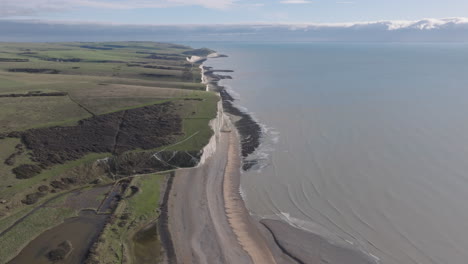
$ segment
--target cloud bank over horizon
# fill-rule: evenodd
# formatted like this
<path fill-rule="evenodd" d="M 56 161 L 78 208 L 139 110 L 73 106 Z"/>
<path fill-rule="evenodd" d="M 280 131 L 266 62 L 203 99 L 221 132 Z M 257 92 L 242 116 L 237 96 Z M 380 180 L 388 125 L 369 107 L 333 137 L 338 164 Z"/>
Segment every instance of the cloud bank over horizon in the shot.
<path fill-rule="evenodd" d="M 214 9 L 223 9 L 232 6 L 237 0 L 121 0 L 117 1 L 105 0 L 37 0 L 29 1 L 7 0 L 0 0 L 0 16 L 5 17 L 29 15 L 38 14 L 44 12 L 55 12 L 77 8 L 92 8 L 116 10 L 123 9 L 164 8 L 182 6 L 199 6 Z"/>
<path fill-rule="evenodd" d="M 138 25 L 68 22 L 29 20 L 0 20 L 0 41 L 123 41 L 127 40 L 156 41 L 303 41 L 338 41 L 393 42 L 468 42 L 468 18 L 462 17 L 458 18 L 434 19 L 425 19 L 413 21 L 383 21 L 340 23 L 262 24 L 232 24 L 210 25 Z"/>

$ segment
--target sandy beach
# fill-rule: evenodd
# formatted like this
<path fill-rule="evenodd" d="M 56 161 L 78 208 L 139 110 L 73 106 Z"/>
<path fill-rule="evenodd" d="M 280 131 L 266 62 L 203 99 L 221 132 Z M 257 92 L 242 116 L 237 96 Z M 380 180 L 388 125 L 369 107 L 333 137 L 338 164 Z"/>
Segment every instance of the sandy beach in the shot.
<path fill-rule="evenodd" d="M 252 263 L 249 256 L 240 245 L 229 223 L 225 211 L 224 198 L 222 188 L 225 168 L 228 161 L 229 133 L 221 133 L 219 139 L 215 153 L 202 165 L 196 168 L 180 170 L 176 172 L 174 183 L 169 201 L 169 228 L 175 249 L 178 263 Z"/>
<path fill-rule="evenodd" d="M 250 217 L 239 192 L 241 155 L 239 155 L 240 143 L 236 129 L 227 125 L 213 137 L 217 139 L 215 152 L 200 166 L 190 169 L 181 169 L 176 172 L 169 200 L 169 228 L 175 251 L 176 259 L 168 262 L 173 263 L 293 263 L 275 244 L 272 237 Z"/>
<path fill-rule="evenodd" d="M 266 245 L 262 236 L 251 237 L 251 230 L 255 230 L 250 222 L 245 220 L 249 217 L 238 192 L 239 188 L 240 166 L 241 158 L 239 154 L 240 143 L 237 133 L 233 128 L 228 117 L 224 115 L 220 104 L 216 123 L 215 134 L 205 152 L 210 149 L 212 153 L 206 153 L 207 157 L 197 168 L 178 170 L 175 176 L 173 186 L 170 192 L 169 205 L 169 228 L 176 253 L 177 263 L 275 263 L 267 246 L 263 246 L 260 250 L 257 245 Z M 268 260 L 261 262 L 257 259 L 267 258 Z"/>
<path fill-rule="evenodd" d="M 240 174 L 242 159 L 240 153 L 241 149 L 239 136 L 230 119 L 236 116 L 229 117 L 224 112 L 221 102 L 218 107 L 218 116 L 211 124 L 214 131 L 213 138 L 205 149 L 203 158 L 199 166 L 195 168 L 177 170 L 169 197 L 169 229 L 174 247 L 176 258 L 168 262 L 181 263 L 277 263 L 270 248 L 269 243 L 258 228 L 259 226 L 251 219 L 239 192 Z M 209 89 L 217 82 L 210 77 L 205 75 L 203 78 Z M 275 248 L 275 255 L 281 255 L 279 249 Z"/>
<path fill-rule="evenodd" d="M 233 129 L 229 134 L 229 140 L 228 159 L 224 176 L 224 182 L 223 186 L 225 209 L 228 219 L 228 221 L 243 249 L 247 252 L 252 259 L 252 263 L 276 263 L 276 262 L 265 240 L 256 227 L 252 224 L 243 200 L 239 193 L 240 183 L 240 169 L 241 165 L 240 154 L 239 140 L 236 129 Z"/>

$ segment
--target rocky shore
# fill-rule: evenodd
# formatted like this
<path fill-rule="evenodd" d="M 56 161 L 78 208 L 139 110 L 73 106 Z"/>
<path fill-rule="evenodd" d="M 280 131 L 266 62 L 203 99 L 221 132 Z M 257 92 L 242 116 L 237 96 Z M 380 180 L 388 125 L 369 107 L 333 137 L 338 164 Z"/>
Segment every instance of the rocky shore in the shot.
<path fill-rule="evenodd" d="M 230 70 L 216 70 L 210 67 L 203 66 L 204 70 L 203 72 L 205 76 L 204 79 L 207 84 L 209 90 L 212 91 L 218 92 L 220 95 L 224 111 L 229 114 L 236 117 L 232 120 L 239 133 L 241 144 L 241 154 L 243 158 L 242 169 L 244 170 L 248 170 L 258 163 L 256 159 L 246 159 L 251 154 L 260 146 L 262 134 L 263 134 L 261 126 L 254 120 L 250 114 L 242 111 L 233 104 L 235 100 L 223 86 L 219 85 L 220 80 L 233 78 L 231 76 L 219 74 L 217 73 L 226 73 L 233 72 Z"/>

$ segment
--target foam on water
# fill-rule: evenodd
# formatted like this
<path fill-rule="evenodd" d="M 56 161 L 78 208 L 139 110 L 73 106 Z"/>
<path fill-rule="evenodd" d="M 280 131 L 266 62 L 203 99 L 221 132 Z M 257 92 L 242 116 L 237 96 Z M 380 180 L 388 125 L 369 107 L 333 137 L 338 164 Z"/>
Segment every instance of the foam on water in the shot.
<path fill-rule="evenodd" d="M 275 216 L 279 217 L 283 221 L 289 224 L 294 227 L 319 236 L 327 240 L 331 244 L 348 248 L 359 251 L 370 257 L 378 263 L 381 261 L 378 257 L 367 251 L 362 244 L 357 241 L 353 241 L 346 239 L 342 238 L 331 232 L 324 227 L 317 223 L 311 221 L 307 221 L 300 219 L 292 217 L 289 213 L 281 212 Z"/>
<path fill-rule="evenodd" d="M 242 99 L 240 94 L 234 89 L 230 86 L 224 82 L 226 80 L 221 80 L 220 83 L 220 85 L 224 87 L 229 94 L 235 99 L 233 100 L 240 101 Z M 241 107 L 240 105 L 239 107 Z"/>
<path fill-rule="evenodd" d="M 260 146 L 244 160 L 249 161 L 256 161 L 256 164 L 249 170 L 260 171 L 271 163 L 271 156 L 274 150 L 274 145 L 279 142 L 280 133 L 273 128 L 268 126 L 260 121 L 256 116 L 254 112 L 249 111 L 249 109 L 242 105 L 242 99 L 240 94 L 236 91 L 231 86 L 226 83 L 229 80 L 220 80 L 219 84 L 225 89 L 234 100 L 233 105 L 242 112 L 249 115 L 256 123 L 260 125 L 262 132 Z"/>

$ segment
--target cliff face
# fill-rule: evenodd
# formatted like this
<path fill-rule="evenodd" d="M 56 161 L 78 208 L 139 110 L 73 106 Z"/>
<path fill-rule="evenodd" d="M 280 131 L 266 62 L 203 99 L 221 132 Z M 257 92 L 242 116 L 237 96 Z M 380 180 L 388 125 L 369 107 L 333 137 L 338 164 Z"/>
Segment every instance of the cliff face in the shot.
<path fill-rule="evenodd" d="M 229 129 L 228 124 L 228 122 L 226 122 L 226 118 L 228 118 L 225 114 L 223 108 L 221 100 L 219 103 L 218 101 L 218 109 L 217 116 L 215 119 L 211 120 L 209 125 L 212 129 L 214 133 L 209 142 L 204 148 L 202 152 L 203 153 L 200 159 L 198 166 L 202 165 L 205 163 L 206 159 L 213 155 L 216 150 L 218 140 L 220 135 L 224 130 Z"/>

